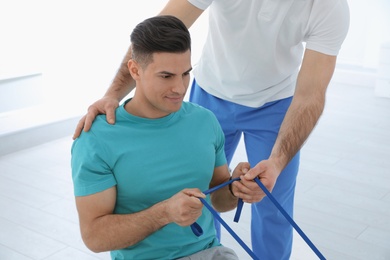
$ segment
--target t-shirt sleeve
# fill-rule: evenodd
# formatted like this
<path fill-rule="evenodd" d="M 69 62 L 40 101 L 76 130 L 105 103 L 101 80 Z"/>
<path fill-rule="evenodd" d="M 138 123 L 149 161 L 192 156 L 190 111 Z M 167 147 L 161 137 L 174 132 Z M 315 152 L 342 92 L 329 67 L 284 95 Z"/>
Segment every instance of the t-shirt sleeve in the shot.
<path fill-rule="evenodd" d="M 222 129 L 217 119 L 214 114 L 210 111 L 209 110 L 209 114 L 211 117 L 212 124 L 214 129 L 215 137 L 215 148 L 216 156 L 215 163 L 215 167 L 218 167 L 223 165 L 227 163 L 226 157 L 224 149 L 225 141 L 225 137 Z"/>
<path fill-rule="evenodd" d="M 109 166 L 103 158 L 107 158 L 104 154 L 105 152 L 103 148 L 99 146 L 96 136 L 90 131 L 82 134 L 79 138 L 74 141 L 71 151 L 71 160 L 72 176 L 75 196 L 85 196 L 100 192 L 116 185 L 116 180 Z"/>
<path fill-rule="evenodd" d="M 196 7 L 202 10 L 204 10 L 208 8 L 211 4 L 214 1 L 212 0 L 189 0 L 187 1 Z"/>
<path fill-rule="evenodd" d="M 350 16 L 349 15 L 349 8 L 346 0 L 337 0 L 334 5 L 330 6 L 328 1 L 315 1 L 309 23 L 309 30 L 306 39 L 306 48 L 320 52 L 329 55 L 337 55 L 340 49 L 342 44 L 346 37 L 349 27 Z"/>

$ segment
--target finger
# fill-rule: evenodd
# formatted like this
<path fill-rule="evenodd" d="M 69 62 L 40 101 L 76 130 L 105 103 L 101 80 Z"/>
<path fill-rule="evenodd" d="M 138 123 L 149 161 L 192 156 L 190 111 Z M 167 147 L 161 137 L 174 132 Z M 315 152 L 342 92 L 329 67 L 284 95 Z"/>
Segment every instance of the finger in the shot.
<path fill-rule="evenodd" d="M 96 108 L 92 107 L 89 107 L 88 112 L 85 119 L 84 126 L 84 131 L 87 132 L 91 129 L 92 124 L 96 117 L 99 113 L 99 112 Z"/>
<path fill-rule="evenodd" d="M 250 167 L 249 163 L 245 162 L 240 162 L 236 167 L 233 172 L 232 176 L 237 177 L 245 174 L 249 171 Z"/>
<path fill-rule="evenodd" d="M 109 108 L 107 109 L 106 110 L 106 114 L 107 122 L 110 124 L 115 124 L 115 108 Z"/>
<path fill-rule="evenodd" d="M 235 184 L 239 187 L 235 193 L 236 196 L 242 199 L 246 202 L 250 202 L 251 203 L 260 201 L 265 195 L 265 193 L 258 187 L 252 187 L 248 188 L 248 187 L 243 185 L 239 183 Z"/>
<path fill-rule="evenodd" d="M 246 202 L 250 202 L 251 203 L 260 201 L 265 195 L 261 188 L 254 182 L 252 181 L 242 181 L 240 182 L 235 182 L 234 186 L 235 185 L 237 189 L 234 189 L 233 191 L 235 195 L 236 196 L 242 199 Z"/>
<path fill-rule="evenodd" d="M 265 195 L 264 195 L 262 196 L 261 196 L 257 198 L 249 197 L 251 198 L 245 199 L 247 198 L 242 198 L 243 202 L 248 203 L 257 203 L 261 201 L 263 198 L 264 200 Z"/>
<path fill-rule="evenodd" d="M 243 194 L 247 194 L 251 195 L 256 194 L 263 194 L 263 193 L 260 187 L 255 182 L 251 181 L 242 181 L 240 182 L 236 182 L 232 185 L 235 185 L 236 189 L 233 189 L 233 191 L 235 190 L 237 194 L 241 195 Z"/>
<path fill-rule="evenodd" d="M 241 178 L 239 183 L 246 186 L 250 187 L 254 187 L 253 186 L 260 188 L 259 187 L 254 180 L 256 178 L 260 178 L 257 176 L 256 177 L 252 179 Z M 256 174 L 257 175 L 257 172 Z"/>
<path fill-rule="evenodd" d="M 264 171 L 264 169 L 258 166 L 256 167 L 255 167 L 251 169 L 244 175 L 243 176 L 245 180 L 252 180 L 261 175 Z"/>
<path fill-rule="evenodd" d="M 73 141 L 74 140 L 79 137 L 84 127 L 85 117 L 84 115 L 80 120 L 77 125 L 74 133 L 72 139 L 73 137 Z"/>
<path fill-rule="evenodd" d="M 262 193 L 254 194 L 240 194 L 240 197 L 244 202 L 253 203 L 261 201 L 266 195 L 265 193 L 261 192 Z"/>
<path fill-rule="evenodd" d="M 246 167 L 242 167 L 244 168 L 241 168 L 239 172 L 239 176 L 245 175 L 249 170 L 250 169 Z"/>
<path fill-rule="evenodd" d="M 250 166 L 249 162 L 243 162 L 239 163 L 239 164 L 241 171 L 245 173 L 249 171 L 250 167 Z"/>
<path fill-rule="evenodd" d="M 186 195 L 195 197 L 200 198 L 206 198 L 206 195 L 203 193 L 198 189 L 185 189 L 187 190 L 183 190 L 183 191 Z"/>
<path fill-rule="evenodd" d="M 90 115 L 90 114 L 89 112 L 86 116 L 86 118 L 84 124 L 84 132 L 88 132 L 91 128 L 93 122 L 96 116 Z"/>
<path fill-rule="evenodd" d="M 265 193 L 261 192 L 260 193 L 254 194 L 252 194 L 238 193 L 239 196 L 238 197 L 242 199 L 245 202 L 249 203 L 253 203 L 260 202 L 266 195 Z"/>

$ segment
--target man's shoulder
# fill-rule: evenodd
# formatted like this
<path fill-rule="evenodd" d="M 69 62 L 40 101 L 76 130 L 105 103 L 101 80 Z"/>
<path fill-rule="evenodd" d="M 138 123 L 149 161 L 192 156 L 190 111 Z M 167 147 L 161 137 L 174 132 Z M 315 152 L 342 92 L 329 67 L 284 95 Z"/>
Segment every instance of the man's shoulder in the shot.
<path fill-rule="evenodd" d="M 101 114 L 101 115 L 96 116 L 95 121 L 94 119 L 93 125 L 92 127 L 96 129 L 103 129 L 111 125 L 107 122 L 107 118 L 105 114 Z"/>
<path fill-rule="evenodd" d="M 183 111 L 182 116 L 196 124 L 198 124 L 219 125 L 217 118 L 213 112 L 212 111 L 197 104 L 189 102 L 183 102 Z"/>
<path fill-rule="evenodd" d="M 98 138 L 107 131 L 107 129 L 111 128 L 114 125 L 109 124 L 107 121 L 106 115 L 102 114 L 101 115 L 97 115 L 94 121 L 93 122 L 91 129 L 87 132 L 82 132 L 82 133 L 80 137 L 87 138 Z"/>

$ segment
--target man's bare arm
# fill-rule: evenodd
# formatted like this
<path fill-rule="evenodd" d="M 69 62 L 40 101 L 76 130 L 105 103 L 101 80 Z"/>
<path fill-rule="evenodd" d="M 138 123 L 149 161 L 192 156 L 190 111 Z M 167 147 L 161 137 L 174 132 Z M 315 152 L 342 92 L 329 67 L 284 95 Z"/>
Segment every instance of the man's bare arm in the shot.
<path fill-rule="evenodd" d="M 300 72 L 298 76 L 295 93 L 291 104 L 282 123 L 280 130 L 269 159 L 262 161 L 250 170 L 245 178 L 249 180 L 259 176 L 266 187 L 271 191 L 275 184 L 277 178 L 281 172 L 303 145 L 314 128 L 318 121 L 324 109 L 326 90 L 334 72 L 336 61 L 336 56 L 330 56 L 311 50 L 306 50 Z"/>
<path fill-rule="evenodd" d="M 229 211 L 233 209 L 237 206 L 237 202 L 238 198 L 232 195 L 230 191 L 228 186 L 226 186 L 210 194 L 211 202 L 214 208 L 219 212 L 224 212 Z M 230 177 L 229 170 L 227 164 L 220 166 L 215 168 L 214 171 L 213 176 L 210 182 L 209 188 L 212 188 L 228 181 Z M 234 176 L 237 177 L 239 176 Z"/>
<path fill-rule="evenodd" d="M 326 90 L 334 72 L 336 61 L 336 56 L 330 56 L 311 50 L 306 50 L 300 72 L 298 76 L 295 93 L 291 104 L 282 123 L 279 133 L 271 154 L 270 159 L 275 159 L 281 171 L 301 148 L 316 125 L 323 111 L 325 103 Z"/>
<path fill-rule="evenodd" d="M 195 222 L 201 214 L 203 205 L 198 198 L 206 196 L 197 189 L 186 189 L 178 193 L 166 200 L 156 204 L 149 208 L 139 212 L 131 214 L 113 214 L 116 200 L 116 188 L 113 187 L 102 192 L 87 196 L 76 197 L 76 203 L 79 216 L 81 232 L 83 240 L 86 245 L 91 251 L 98 252 L 109 251 L 124 248 L 135 244 L 147 237 L 169 223 L 173 222 L 183 226 L 188 226 Z"/>

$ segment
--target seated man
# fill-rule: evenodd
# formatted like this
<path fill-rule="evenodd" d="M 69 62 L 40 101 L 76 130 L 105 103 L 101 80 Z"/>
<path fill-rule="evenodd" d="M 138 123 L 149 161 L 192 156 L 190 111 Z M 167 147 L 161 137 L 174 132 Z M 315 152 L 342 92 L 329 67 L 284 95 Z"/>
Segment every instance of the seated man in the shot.
<path fill-rule="evenodd" d="M 237 181 L 231 190 L 227 186 L 206 197 L 201 191 L 206 190 L 229 180 L 230 176 L 224 152 L 224 135 L 213 113 L 194 104 L 183 101 L 190 80 L 191 62 L 190 35 L 185 25 L 174 16 L 158 16 L 146 20 L 136 26 L 131 35 L 132 58 L 128 63 L 128 68 L 136 83 L 136 90 L 133 97 L 116 109 L 116 125 L 108 124 L 104 114 L 97 117 L 91 131 L 83 133 L 72 145 L 72 174 L 82 237 L 88 248 L 95 252 L 110 251 L 113 259 L 175 259 L 189 256 L 193 259 L 213 259 L 213 255 L 218 255 L 219 259 L 238 259 L 234 251 L 222 246 L 216 236 L 212 214 L 204 207 L 199 198 L 206 198 L 218 212 L 230 211 L 235 208 L 239 197 L 252 203 L 256 198 L 256 194 Z M 240 163 L 234 171 L 232 177 L 240 177 L 249 167 L 249 163 Z M 196 237 L 189 226 L 196 221 L 202 228 L 204 233 L 200 237 Z"/>

